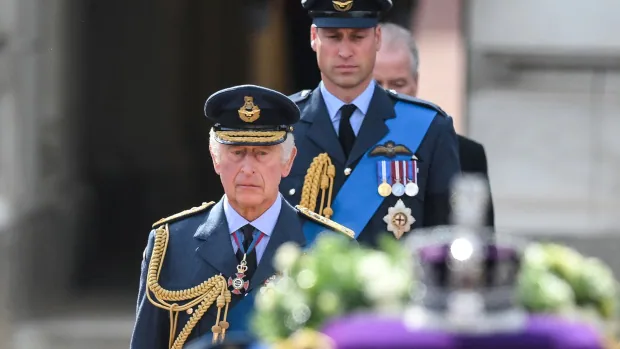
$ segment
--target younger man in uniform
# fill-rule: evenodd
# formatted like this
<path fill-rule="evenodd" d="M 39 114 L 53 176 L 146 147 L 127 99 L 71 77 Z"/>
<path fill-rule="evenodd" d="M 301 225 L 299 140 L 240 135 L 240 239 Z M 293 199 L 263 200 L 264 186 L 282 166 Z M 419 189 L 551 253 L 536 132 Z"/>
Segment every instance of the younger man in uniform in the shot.
<path fill-rule="evenodd" d="M 378 18 L 392 7 L 391 0 L 303 0 L 302 5 L 314 20 L 310 30 L 311 46 L 316 53 L 322 79 L 317 89 L 302 91 L 290 97 L 301 108 L 301 119 L 294 127 L 294 136 L 299 140 L 298 154 L 289 176 L 281 182 L 280 189 L 287 199 L 342 223 L 357 233 L 356 237 L 360 242 L 375 245 L 380 234 L 389 232 L 399 239 L 416 228 L 448 224 L 450 217 L 450 192 L 452 179 L 460 170 L 457 142 L 452 120 L 438 107 L 428 102 L 385 90 L 376 84 L 372 76 L 376 55 L 381 46 L 382 36 Z"/>

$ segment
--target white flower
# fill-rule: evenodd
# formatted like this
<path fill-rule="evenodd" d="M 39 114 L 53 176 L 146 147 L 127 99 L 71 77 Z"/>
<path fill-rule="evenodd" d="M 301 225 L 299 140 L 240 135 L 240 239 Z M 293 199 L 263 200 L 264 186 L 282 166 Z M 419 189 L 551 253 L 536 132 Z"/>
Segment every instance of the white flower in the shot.
<path fill-rule="evenodd" d="M 279 247 L 274 257 L 274 266 L 276 270 L 280 272 L 284 272 L 291 268 L 297 260 L 301 255 L 301 250 L 298 245 L 292 242 L 286 242 Z"/>
<path fill-rule="evenodd" d="M 361 283 L 371 283 L 382 276 L 386 270 L 388 270 L 392 267 L 390 261 L 387 256 L 383 253 L 376 251 L 373 251 L 364 256 L 363 256 L 359 262 L 357 269 L 357 274 L 360 279 Z"/>
<path fill-rule="evenodd" d="M 406 269 L 391 263 L 387 255 L 381 252 L 374 251 L 369 253 L 361 259 L 357 269 L 357 273 L 365 295 L 370 301 L 381 306 L 391 303 L 398 302 L 408 291 L 411 276 L 407 273 Z"/>
<path fill-rule="evenodd" d="M 259 293 L 256 298 L 256 306 L 259 311 L 270 312 L 274 310 L 276 305 L 277 296 L 275 291 L 268 286 L 264 286 L 264 292 L 262 289 Z"/>

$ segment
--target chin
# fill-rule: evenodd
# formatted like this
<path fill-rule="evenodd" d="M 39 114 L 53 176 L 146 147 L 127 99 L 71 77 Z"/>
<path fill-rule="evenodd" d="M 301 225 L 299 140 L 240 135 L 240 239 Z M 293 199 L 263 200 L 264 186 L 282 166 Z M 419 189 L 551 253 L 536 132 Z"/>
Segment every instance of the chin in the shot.
<path fill-rule="evenodd" d="M 346 88 L 351 88 L 359 86 L 363 80 L 356 76 L 350 75 L 351 76 L 342 75 L 333 80 L 341 87 Z"/>
<path fill-rule="evenodd" d="M 236 200 L 239 205 L 246 207 L 252 207 L 257 206 L 263 203 L 265 199 L 265 195 L 262 192 L 258 193 L 251 193 L 246 192 L 242 193 L 237 193 L 236 196 Z"/>

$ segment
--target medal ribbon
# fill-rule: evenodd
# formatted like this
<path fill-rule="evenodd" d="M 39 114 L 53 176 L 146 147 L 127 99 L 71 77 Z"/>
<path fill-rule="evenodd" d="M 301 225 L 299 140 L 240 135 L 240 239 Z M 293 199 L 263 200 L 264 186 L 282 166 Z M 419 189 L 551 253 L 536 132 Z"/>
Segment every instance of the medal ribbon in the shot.
<path fill-rule="evenodd" d="M 408 169 L 407 178 L 411 181 L 417 184 L 417 162 L 415 161 L 407 161 Z"/>
<path fill-rule="evenodd" d="M 391 166 L 387 166 L 387 161 L 382 160 L 377 162 L 378 181 L 380 186 L 382 183 L 386 183 L 391 184 L 391 173 L 390 175 L 391 170 Z"/>
<path fill-rule="evenodd" d="M 399 183 L 401 183 L 401 178 L 400 171 L 401 173 L 400 164 L 401 166 L 400 161 L 392 161 L 391 164 L 392 168 L 393 166 L 394 178 L 394 184 Z"/>
<path fill-rule="evenodd" d="M 256 245 L 261 241 L 265 234 L 261 232 L 258 238 L 256 238 L 257 230 L 254 231 L 253 236 L 254 239 L 248 248 L 248 251 L 245 251 L 245 250 L 242 243 L 244 238 L 243 234 L 240 229 L 233 234 L 233 237 L 237 246 L 241 251 L 244 255 L 246 255 L 252 252 Z"/>

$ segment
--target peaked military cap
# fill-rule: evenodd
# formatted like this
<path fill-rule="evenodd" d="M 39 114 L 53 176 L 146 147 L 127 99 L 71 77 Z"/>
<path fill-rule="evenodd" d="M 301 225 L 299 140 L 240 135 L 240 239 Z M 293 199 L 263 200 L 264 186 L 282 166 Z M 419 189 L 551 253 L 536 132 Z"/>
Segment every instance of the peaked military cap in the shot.
<path fill-rule="evenodd" d="M 392 8 L 392 0 L 302 0 L 302 5 L 304 9 L 308 11 L 310 17 L 313 18 L 313 24 L 318 27 L 329 28 L 369 28 L 377 26 L 381 16 Z"/>
<path fill-rule="evenodd" d="M 284 94 L 264 87 L 253 85 L 240 85 L 221 90 L 210 96 L 205 103 L 204 110 L 205 116 L 214 122 L 215 138 L 219 143 L 233 145 L 276 145 L 285 141 L 289 132 L 292 132 L 292 125 L 300 119 L 300 111 L 296 104 Z"/>

